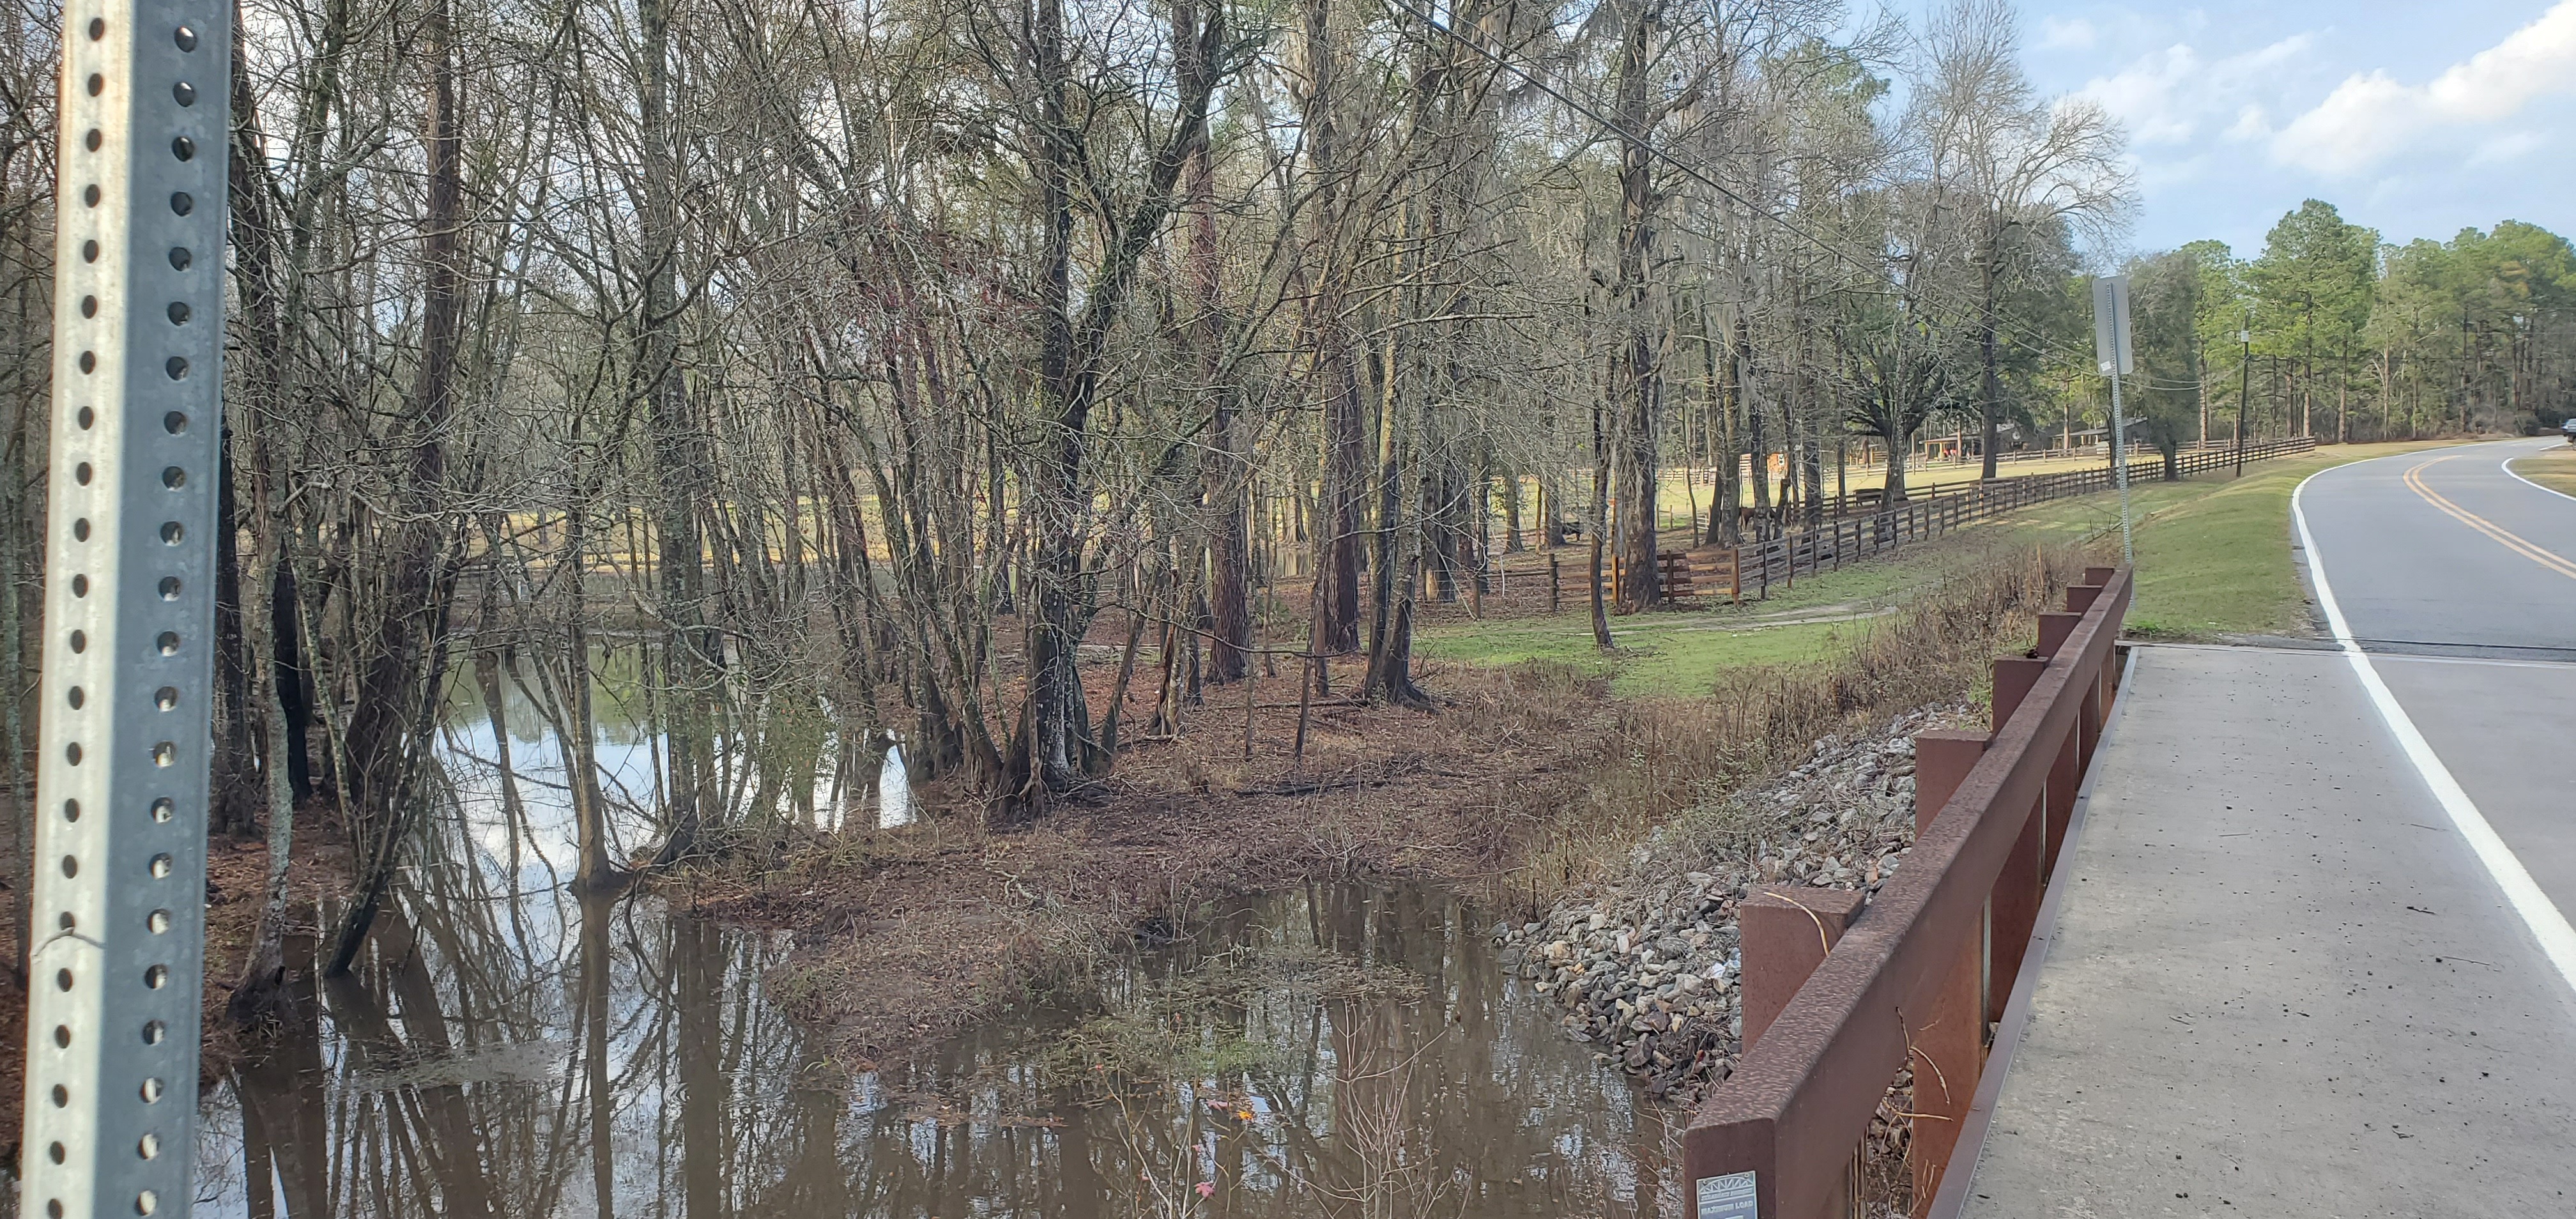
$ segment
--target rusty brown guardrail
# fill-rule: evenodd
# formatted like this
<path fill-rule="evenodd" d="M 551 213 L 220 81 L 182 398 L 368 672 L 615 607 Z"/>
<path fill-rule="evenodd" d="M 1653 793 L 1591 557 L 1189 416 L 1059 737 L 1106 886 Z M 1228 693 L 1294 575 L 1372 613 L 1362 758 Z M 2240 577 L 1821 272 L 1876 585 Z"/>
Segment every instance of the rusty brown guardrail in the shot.
<path fill-rule="evenodd" d="M 1912 1163 L 1916 1216 L 1929 1207 L 1978 1087 L 1989 1030 L 2012 989 L 2082 780 L 2116 691 L 2116 644 L 2132 589 L 2129 569 L 2093 568 L 2067 593 L 2067 612 L 2040 614 L 2034 652 L 1994 662 L 1994 732 L 1929 732 L 1916 737 L 1918 837 L 1900 868 L 1865 909 L 1851 893 L 1774 886 L 1744 902 L 1740 932 L 1745 1048 L 1736 1071 L 1710 1094 L 1685 1133 L 1683 1160 L 1691 1219 L 1841 1219 L 1852 1212 L 1859 1145 L 1899 1068 L 1914 1066 Z"/>

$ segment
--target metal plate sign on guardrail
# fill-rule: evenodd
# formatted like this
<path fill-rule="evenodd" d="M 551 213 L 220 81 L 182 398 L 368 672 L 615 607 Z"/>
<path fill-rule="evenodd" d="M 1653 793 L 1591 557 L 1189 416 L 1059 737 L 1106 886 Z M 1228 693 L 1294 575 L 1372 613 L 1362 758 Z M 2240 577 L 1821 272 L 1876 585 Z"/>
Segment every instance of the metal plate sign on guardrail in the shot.
<path fill-rule="evenodd" d="M 213 635 L 215 500 L 219 471 L 231 5 L 210 0 L 69 0 L 63 11 L 54 351 L 38 779 L 21 1207 L 45 1218 L 185 1215 L 193 1201 Z"/>
<path fill-rule="evenodd" d="M 1699 1219 L 1757 1219 L 1756 1173 L 1748 1171 L 1701 1178 L 1694 1183 L 1696 1214 Z"/>

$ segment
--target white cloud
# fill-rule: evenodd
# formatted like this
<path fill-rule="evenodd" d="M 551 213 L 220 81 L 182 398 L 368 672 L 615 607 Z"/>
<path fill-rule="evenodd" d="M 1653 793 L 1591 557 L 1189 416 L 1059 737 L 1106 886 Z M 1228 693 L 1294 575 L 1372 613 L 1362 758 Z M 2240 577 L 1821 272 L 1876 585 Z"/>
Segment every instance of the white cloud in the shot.
<path fill-rule="evenodd" d="M 2206 131 L 2220 130 L 2232 136 L 2269 134 L 2267 114 L 2254 96 L 2269 92 L 2284 65 L 2300 60 L 2310 51 L 2311 36 L 2301 33 L 2253 50 L 2210 61 L 2189 43 L 2176 43 L 2140 58 L 2115 74 L 2091 79 L 2079 93 L 2094 99 L 2126 125 L 2134 143 L 2141 146 L 2180 145 L 2196 142 Z"/>
<path fill-rule="evenodd" d="M 2234 123 L 2229 126 L 2223 134 L 2229 140 L 2243 142 L 2265 139 L 2272 134 L 2272 126 L 2265 108 L 2256 104 L 2248 104 L 2240 108 Z"/>
<path fill-rule="evenodd" d="M 2090 50 L 2098 41 L 2098 32 L 2090 21 L 2081 18 L 2065 19 L 2048 16 L 2041 19 L 2041 38 L 2038 45 L 2040 50 Z"/>
<path fill-rule="evenodd" d="M 2445 129 L 2493 123 L 2511 117 L 2536 98 L 2576 90 L 2576 0 L 2564 0 L 2490 49 L 2451 66 L 2427 85 L 2404 85 L 2380 70 L 2348 77 L 2319 105 L 2294 119 L 2273 138 L 2272 155 L 2278 161 L 2337 176 L 2359 173 Z"/>
<path fill-rule="evenodd" d="M 2519 130 L 2502 134 L 2483 141 L 2472 151 L 2467 160 L 2470 165 L 2494 164 L 2515 160 L 2545 148 L 2550 141 L 2541 131 Z"/>

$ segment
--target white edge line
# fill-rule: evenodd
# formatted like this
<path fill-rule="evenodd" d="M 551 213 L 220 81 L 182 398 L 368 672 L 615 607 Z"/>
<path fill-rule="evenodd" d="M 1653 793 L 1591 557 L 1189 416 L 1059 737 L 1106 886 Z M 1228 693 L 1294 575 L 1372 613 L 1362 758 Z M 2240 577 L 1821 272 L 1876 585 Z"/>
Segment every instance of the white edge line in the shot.
<path fill-rule="evenodd" d="M 1951 1156 L 1950 1169 L 1946 1170 L 1926 1219 L 1957 1219 L 1964 1213 L 2000 1097 L 2019 1045 L 2026 1034 L 2036 989 L 2048 957 L 2062 901 L 2070 890 L 2076 872 L 2074 847 L 2082 837 L 2095 784 L 2104 769 L 2101 762 L 2119 730 L 2141 654 L 2134 643 L 2120 644 L 2130 650 L 2120 669 L 2116 695 L 2096 743 L 2093 763 L 2084 767 L 2063 839 L 2057 846 L 2055 870 L 2045 892 L 2013 988 L 2009 996 L 1975 1094 Z"/>
<path fill-rule="evenodd" d="M 2357 678 L 2410 761 L 2565 982 L 2576 990 L 2576 931 L 2490 825 L 2382 681 L 2369 658 L 2355 640 L 2335 598 L 2303 510 L 2302 496 L 2317 474 L 2312 474 L 2293 491 L 2292 513 L 2318 601 Z"/>
<path fill-rule="evenodd" d="M 2536 482 L 2511 469 L 2511 463 L 2523 456 L 2529 456 L 2546 451 L 2546 445 L 2531 454 L 2523 454 L 2507 458 L 2500 462 L 2499 468 L 2509 476 L 2531 487 L 2557 497 L 2576 501 L 2576 497 Z M 2576 441 L 2571 441 L 2571 445 L 2576 445 Z"/>

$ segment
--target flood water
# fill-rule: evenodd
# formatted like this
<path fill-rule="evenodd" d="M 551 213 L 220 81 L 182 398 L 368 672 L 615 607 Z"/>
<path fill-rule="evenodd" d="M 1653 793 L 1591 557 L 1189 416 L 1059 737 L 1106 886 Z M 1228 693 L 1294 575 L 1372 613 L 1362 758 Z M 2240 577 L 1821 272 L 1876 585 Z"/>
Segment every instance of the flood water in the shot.
<path fill-rule="evenodd" d="M 787 1020 L 764 987 L 789 940 L 668 911 L 653 897 L 581 901 L 555 887 L 573 859 L 560 753 L 540 726 L 505 712 L 506 731 L 460 721 L 448 743 L 455 805 L 352 978 L 302 986 L 274 1054 L 207 1089 L 199 1158 L 199 1213 L 224 1216 L 879 1216 L 926 1219 L 978 1216 L 1642 1216 L 1680 1213 L 1670 1113 L 1558 1030 L 1556 1010 L 1497 962 L 1490 915 L 1433 887 L 1329 886 L 1210 905 L 919 1057 L 858 1073 L 832 1062 L 827 1037 Z M 604 727 L 599 759 L 611 782 L 647 782 L 650 737 Z M 500 736 L 508 737 L 516 812 L 503 808 Z M 875 793 L 874 778 L 849 785 L 854 801 Z"/>

